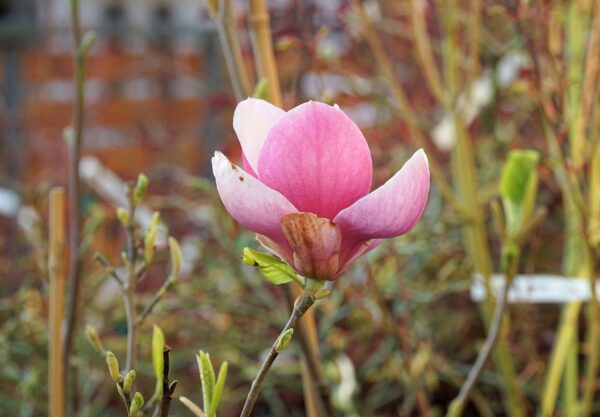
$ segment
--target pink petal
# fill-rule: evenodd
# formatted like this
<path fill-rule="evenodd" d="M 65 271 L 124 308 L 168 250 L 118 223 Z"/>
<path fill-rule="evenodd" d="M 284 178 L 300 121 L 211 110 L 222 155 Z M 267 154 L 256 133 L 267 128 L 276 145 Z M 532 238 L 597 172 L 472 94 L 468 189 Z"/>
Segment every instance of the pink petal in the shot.
<path fill-rule="evenodd" d="M 366 140 L 355 123 L 338 108 L 316 102 L 307 102 L 291 110 L 272 127 L 260 153 L 257 173 L 262 182 L 283 194 L 299 211 L 315 213 L 319 217 L 333 219 L 338 212 L 368 193 L 371 185 L 372 173 L 371 155 Z"/>
<path fill-rule="evenodd" d="M 243 151 L 242 152 L 242 157 L 243 169 L 248 173 L 253 176 L 253 177 L 258 178 L 257 174 L 249 163 Z"/>
<path fill-rule="evenodd" d="M 398 172 L 383 185 L 366 196 L 357 201 L 351 206 L 343 210 L 335 217 L 334 221 L 342 230 L 343 241 L 342 245 L 345 256 L 356 250 L 356 246 L 371 239 L 395 237 L 408 232 L 420 219 L 426 206 L 430 183 L 428 160 L 423 150 L 419 150 L 410 158 Z"/>
<path fill-rule="evenodd" d="M 222 153 L 216 152 L 212 160 L 213 171 L 216 181 L 217 189 L 225 207 L 235 220 L 252 231 L 266 236 L 284 248 L 289 248 L 280 226 L 280 221 L 286 214 L 296 212 L 296 208 L 278 192 L 271 189 L 249 174 L 229 161 Z"/>
<path fill-rule="evenodd" d="M 257 170 L 258 160 L 260 151 L 265 141 L 268 132 L 275 123 L 286 114 L 283 110 L 263 100 L 252 98 L 248 98 L 238 104 L 235 110 L 233 120 L 233 126 L 241 145 L 243 153 L 249 164 L 255 173 Z"/>
<path fill-rule="evenodd" d="M 316 279 L 332 279 L 337 275 L 339 268 L 339 254 L 341 239 L 340 229 L 331 220 L 317 217 L 314 213 L 291 213 L 284 216 L 281 222 L 281 228 L 293 251 L 293 265 L 297 272 L 306 277 Z"/>

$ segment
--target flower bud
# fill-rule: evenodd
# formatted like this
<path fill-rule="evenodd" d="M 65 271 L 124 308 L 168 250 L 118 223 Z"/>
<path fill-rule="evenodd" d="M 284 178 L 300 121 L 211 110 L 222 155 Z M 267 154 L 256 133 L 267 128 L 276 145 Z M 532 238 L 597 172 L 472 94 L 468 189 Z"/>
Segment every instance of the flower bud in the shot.
<path fill-rule="evenodd" d="M 98 352 L 103 352 L 104 348 L 102 343 L 94 327 L 88 324 L 85 329 L 85 333 L 88 340 L 92 347 Z"/>
<path fill-rule="evenodd" d="M 276 343 L 276 345 L 275 350 L 279 353 L 282 351 L 288 346 L 291 341 L 294 332 L 294 328 L 290 328 L 280 335 Z"/>
<path fill-rule="evenodd" d="M 135 204 L 139 204 L 145 196 L 148 186 L 148 177 L 142 173 L 138 175 L 138 179 L 133 191 L 133 201 Z"/>
<path fill-rule="evenodd" d="M 116 211 L 117 216 L 120 221 L 124 227 L 128 227 L 129 225 L 129 215 L 126 209 L 125 208 L 119 207 Z"/>
<path fill-rule="evenodd" d="M 124 393 L 127 394 L 130 392 L 136 377 L 136 375 L 135 370 L 130 370 L 127 374 L 124 379 L 122 388 Z"/>
<path fill-rule="evenodd" d="M 172 280 L 177 281 L 180 272 L 182 260 L 182 256 L 180 247 L 176 239 L 170 236 L 168 240 L 169 245 L 171 258 L 172 268 Z"/>
<path fill-rule="evenodd" d="M 142 394 L 138 393 L 137 391 L 132 399 L 129 412 L 130 417 L 137 417 L 138 411 L 142 408 L 144 404 L 144 400 Z"/>
<path fill-rule="evenodd" d="M 109 351 L 110 352 L 107 352 L 106 360 L 111 377 L 115 383 L 121 382 L 122 378 L 119 368 L 119 364 L 117 359 L 113 353 Z"/>
<path fill-rule="evenodd" d="M 144 239 L 144 259 L 147 265 L 151 263 L 154 256 L 155 245 L 155 241 L 157 233 L 157 226 L 159 218 L 159 213 L 155 212 L 152 217 L 149 228 L 145 234 Z"/>

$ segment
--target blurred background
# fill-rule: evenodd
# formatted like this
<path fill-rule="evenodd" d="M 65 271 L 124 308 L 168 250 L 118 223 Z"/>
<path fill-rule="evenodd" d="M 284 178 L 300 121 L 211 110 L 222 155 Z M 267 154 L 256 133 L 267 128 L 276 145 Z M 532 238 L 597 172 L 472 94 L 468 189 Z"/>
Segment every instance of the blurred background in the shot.
<path fill-rule="evenodd" d="M 396 172 L 422 141 L 444 184 L 434 178 L 428 208 L 421 223 L 408 235 L 383 243 L 334 283 L 332 294 L 315 310 L 322 364 L 338 416 L 441 416 L 461 385 L 486 336 L 478 302 L 471 301 L 469 289 L 474 271 L 492 272 L 500 269 L 501 239 L 495 228 L 490 204 L 497 196 L 501 168 L 511 148 L 537 149 L 540 153 L 538 205 L 548 209 L 543 225 L 530 234 L 523 245 L 519 272 L 564 274 L 565 215 L 569 211 L 556 171 L 556 146 L 565 153 L 567 168 L 586 176 L 593 145 L 582 147 L 583 160 L 570 164 L 570 104 L 585 103 L 585 139 L 595 137 L 598 127 L 596 62 L 587 65 L 589 55 L 597 56 L 597 2 L 451 1 L 330 1 L 273 0 L 268 2 L 277 68 L 286 110 L 309 99 L 338 104 L 362 129 L 374 156 L 374 189 Z M 97 34 L 87 58 L 81 170 L 81 289 L 68 392 L 69 416 L 127 415 L 106 369 L 105 357 L 90 344 L 83 328 L 91 324 L 105 347 L 124 362 L 127 327 L 119 289 L 93 257 L 98 252 L 116 266 L 126 245 L 125 233 L 114 211 L 124 204 L 123 186 L 144 171 L 151 183 L 137 220 L 147 226 L 153 210 L 162 213 L 156 260 L 138 286 L 140 309 L 161 286 L 170 269 L 166 235 L 177 237 L 184 259 L 181 280 L 167 293 L 139 329 L 138 388 L 149 399 L 154 385 L 150 346 L 153 323 L 160 325 L 172 350 L 171 378 L 180 380 L 176 392 L 201 405 L 200 381 L 194 356 L 200 349 L 209 352 L 214 363 L 229 362 L 229 374 L 219 416 L 236 416 L 261 360 L 290 313 L 284 291 L 241 262 L 243 247 L 258 247 L 253 235 L 237 225 L 224 210 L 214 188 L 209 159 L 217 149 L 240 163 L 240 150 L 231 124 L 236 101 L 215 20 L 202 0 L 80 0 L 81 27 Z M 68 0 L 0 0 L 0 402 L 5 416 L 47 416 L 48 362 L 48 192 L 51 186 L 67 185 L 69 148 L 62 131 L 73 123 L 75 90 L 74 51 Z M 510 304 L 509 319 L 502 337 L 514 365 L 522 414 L 507 408 L 503 394 L 507 381 L 490 361 L 463 416 L 533 416 L 541 400 L 549 358 L 556 340 L 561 304 Z M 265 384 L 254 416 L 301 416 L 306 414 L 296 344 L 281 355 Z M 234 0 L 231 13 L 252 92 L 262 76 L 254 63 L 248 3 Z M 479 225 L 488 261 L 477 256 L 483 248 L 468 244 L 473 221 Z M 571 322 L 577 341 L 586 340 L 584 313 Z M 447 199 L 447 193 L 476 213 L 466 219 Z M 170 411 L 173 416 L 193 415 L 176 399 Z M 587 357 L 587 343 L 574 350 L 575 360 Z M 599 184 L 580 180 L 586 192 Z M 456 171 L 460 165 L 474 168 L 463 175 Z M 595 401 L 591 415 L 600 415 L 600 403 Z M 461 136 L 455 129 L 457 123 L 465 128 Z M 582 374 L 573 389 L 583 387 Z"/>

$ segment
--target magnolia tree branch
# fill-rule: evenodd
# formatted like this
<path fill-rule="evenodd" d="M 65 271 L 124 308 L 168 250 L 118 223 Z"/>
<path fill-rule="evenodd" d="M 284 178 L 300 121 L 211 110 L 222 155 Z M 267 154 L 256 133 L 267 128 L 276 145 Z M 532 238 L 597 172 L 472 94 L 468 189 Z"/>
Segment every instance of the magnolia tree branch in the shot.
<path fill-rule="evenodd" d="M 266 376 L 279 354 L 280 350 L 279 345 L 281 340 L 290 330 L 295 328 L 299 320 L 314 303 L 316 300 L 313 292 L 306 290 L 296 302 L 290 317 L 279 336 L 272 346 L 267 357 L 263 363 L 259 371 L 252 384 L 241 413 L 239 417 L 249 417 L 256 402 L 261 388 Z"/>

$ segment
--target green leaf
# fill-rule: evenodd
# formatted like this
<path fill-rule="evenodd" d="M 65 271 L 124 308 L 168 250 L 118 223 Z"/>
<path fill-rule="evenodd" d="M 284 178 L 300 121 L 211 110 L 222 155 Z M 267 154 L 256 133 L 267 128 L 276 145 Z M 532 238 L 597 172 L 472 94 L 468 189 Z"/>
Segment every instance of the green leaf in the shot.
<path fill-rule="evenodd" d="M 211 407 L 209 411 L 208 417 L 216 417 L 216 412 L 221 399 L 222 394 L 224 387 L 227 373 L 228 369 L 228 362 L 223 362 L 220 367 L 211 403 Z"/>
<path fill-rule="evenodd" d="M 202 351 L 200 351 L 197 357 L 202 387 L 203 395 L 203 406 L 205 411 L 211 409 L 211 404 L 214 397 L 215 387 L 215 373 L 211 363 L 209 354 Z"/>
<path fill-rule="evenodd" d="M 539 152 L 531 150 L 514 150 L 509 153 L 508 158 L 503 168 L 500 183 L 500 193 L 505 211 L 507 231 L 509 235 L 515 235 L 532 214 L 537 193 L 537 182 L 538 182 L 536 169 L 539 159 Z"/>
<path fill-rule="evenodd" d="M 242 261 L 248 265 L 258 267 L 262 275 L 271 283 L 279 285 L 294 281 L 303 287 L 303 283 L 291 267 L 286 263 L 273 256 L 247 248 L 244 248 Z"/>
<path fill-rule="evenodd" d="M 164 367 L 164 361 L 163 350 L 165 343 L 164 335 L 161 329 L 156 325 L 153 326 L 152 343 L 152 359 L 155 376 L 156 380 L 155 391 L 152 398 L 157 400 L 162 394 L 162 383 Z"/>

